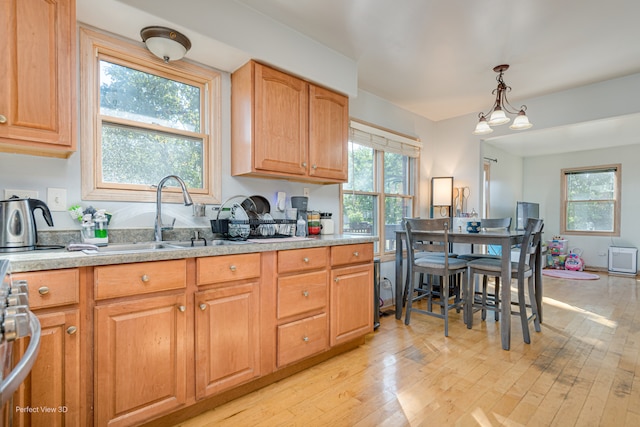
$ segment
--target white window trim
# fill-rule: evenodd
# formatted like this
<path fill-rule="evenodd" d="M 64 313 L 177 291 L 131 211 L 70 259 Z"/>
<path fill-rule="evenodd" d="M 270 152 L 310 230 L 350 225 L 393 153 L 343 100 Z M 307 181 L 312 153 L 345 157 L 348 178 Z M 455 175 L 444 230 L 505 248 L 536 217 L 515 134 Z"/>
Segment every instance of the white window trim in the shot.
<path fill-rule="evenodd" d="M 156 189 L 152 186 L 145 190 L 135 189 L 98 189 L 97 169 L 98 165 L 96 140 L 99 129 L 97 105 L 99 73 L 98 53 L 103 52 L 161 72 L 163 69 L 170 74 L 181 73 L 196 81 L 206 82 L 206 107 L 203 128 L 208 136 L 208 145 L 204 151 L 208 158 L 208 163 L 203 170 L 205 190 L 189 190 L 195 203 L 216 204 L 221 203 L 222 164 L 221 159 L 221 129 L 220 108 L 221 78 L 220 74 L 208 68 L 182 60 L 165 64 L 146 49 L 142 43 L 137 43 L 91 29 L 81 25 L 79 30 L 80 58 L 80 84 L 81 106 L 80 110 L 81 160 L 81 178 L 82 200 L 154 202 L 156 197 Z M 168 189 L 162 200 L 177 202 L 182 202 L 182 196 L 178 189 Z"/>

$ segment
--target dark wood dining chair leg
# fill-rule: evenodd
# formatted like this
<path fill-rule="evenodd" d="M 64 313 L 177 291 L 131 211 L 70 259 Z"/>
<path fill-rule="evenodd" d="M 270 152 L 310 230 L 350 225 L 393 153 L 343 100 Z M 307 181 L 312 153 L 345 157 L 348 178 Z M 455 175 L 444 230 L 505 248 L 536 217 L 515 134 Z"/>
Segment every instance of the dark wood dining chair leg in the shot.
<path fill-rule="evenodd" d="M 528 324 L 527 305 L 526 303 L 524 278 L 518 278 L 518 302 L 520 319 L 521 319 L 523 338 L 525 343 L 530 344 L 530 334 Z"/>
<path fill-rule="evenodd" d="M 529 294 L 534 326 L 536 332 L 540 332 L 541 330 L 539 315 L 539 310 L 535 293 L 535 286 L 534 284 L 535 278 L 533 274 L 528 280 L 528 290 Z"/>

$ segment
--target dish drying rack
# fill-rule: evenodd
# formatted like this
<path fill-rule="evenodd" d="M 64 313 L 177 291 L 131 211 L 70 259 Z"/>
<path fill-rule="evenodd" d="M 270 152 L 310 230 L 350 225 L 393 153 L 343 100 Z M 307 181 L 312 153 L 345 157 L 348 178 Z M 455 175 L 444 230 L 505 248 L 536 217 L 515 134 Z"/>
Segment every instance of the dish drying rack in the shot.
<path fill-rule="evenodd" d="M 232 240 L 262 239 L 281 238 L 287 238 L 295 235 L 296 219 L 274 219 L 269 216 L 266 219 L 262 217 L 266 212 L 258 212 L 256 205 L 252 199 L 244 196 L 232 196 L 221 204 L 216 219 L 210 220 L 213 233 L 221 234 L 225 239 Z M 220 218 L 221 212 L 230 212 L 231 208 L 228 206 L 237 204 L 236 209 L 242 209 L 249 219 L 225 218 Z M 244 232 L 238 233 L 241 228 Z M 246 228 L 250 230 L 246 234 Z"/>

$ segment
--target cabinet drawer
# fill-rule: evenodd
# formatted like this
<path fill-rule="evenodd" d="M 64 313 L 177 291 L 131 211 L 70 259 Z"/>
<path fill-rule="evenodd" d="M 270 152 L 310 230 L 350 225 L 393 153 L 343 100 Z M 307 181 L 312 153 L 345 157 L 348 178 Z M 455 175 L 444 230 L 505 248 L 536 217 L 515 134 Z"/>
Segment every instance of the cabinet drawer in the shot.
<path fill-rule="evenodd" d="M 69 269 L 67 270 L 60 270 L 12 274 L 14 280 L 27 280 L 29 292 L 29 304 L 31 309 L 45 308 L 70 304 L 75 304 L 79 302 L 79 269 Z"/>
<path fill-rule="evenodd" d="M 331 264 L 332 266 L 371 262 L 373 259 L 373 243 L 363 243 L 365 244 L 360 244 L 337 246 L 331 247 Z"/>
<path fill-rule="evenodd" d="M 278 327 L 278 340 L 277 361 L 278 367 L 280 367 L 328 349 L 328 322 L 327 315 L 324 313 L 284 325 Z"/>
<path fill-rule="evenodd" d="M 309 248 L 305 249 L 298 249 L 282 251 L 278 251 L 278 273 L 287 273 L 324 268 L 327 264 L 327 248 Z"/>
<path fill-rule="evenodd" d="M 254 253 L 252 254 L 246 254 L 199 258 L 197 260 L 197 285 L 203 285 L 260 277 L 260 254 Z"/>
<path fill-rule="evenodd" d="M 100 300 L 110 298 L 143 294 L 166 290 L 186 288 L 186 260 L 172 260 L 168 261 L 148 262 L 95 267 L 94 274 L 95 299 Z"/>
<path fill-rule="evenodd" d="M 282 319 L 291 316 L 314 310 L 321 309 L 327 306 L 328 300 L 328 272 L 324 271 L 315 272 L 279 278 L 277 290 L 277 313 L 278 319 Z"/>

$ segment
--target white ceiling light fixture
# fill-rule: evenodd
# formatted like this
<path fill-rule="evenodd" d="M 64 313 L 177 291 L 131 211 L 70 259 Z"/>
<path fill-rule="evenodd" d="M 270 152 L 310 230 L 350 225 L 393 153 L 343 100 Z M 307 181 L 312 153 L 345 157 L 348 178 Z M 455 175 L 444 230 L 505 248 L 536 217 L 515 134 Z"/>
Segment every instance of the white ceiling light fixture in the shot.
<path fill-rule="evenodd" d="M 166 27 L 158 26 L 150 26 L 142 29 L 140 34 L 149 51 L 161 59 L 166 63 L 173 61 L 182 59 L 186 53 L 191 47 L 191 42 L 187 37 L 179 32 Z"/>
<path fill-rule="evenodd" d="M 511 92 L 511 87 L 506 85 L 503 80 L 503 74 L 509 67 L 508 63 L 493 67 L 493 71 L 500 74 L 497 76 L 498 86 L 492 92 L 496 97 L 492 108 L 486 113 L 479 113 L 479 121 L 473 133 L 476 135 L 485 135 L 494 131 L 491 127 L 508 123 L 511 119 L 505 113 L 517 115 L 509 129 L 518 130 L 524 130 L 532 127 L 525 112 L 527 108 L 526 105 L 522 105 L 518 111 L 510 104 L 507 98 L 507 92 Z"/>

